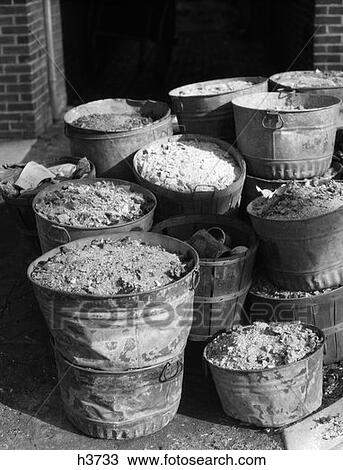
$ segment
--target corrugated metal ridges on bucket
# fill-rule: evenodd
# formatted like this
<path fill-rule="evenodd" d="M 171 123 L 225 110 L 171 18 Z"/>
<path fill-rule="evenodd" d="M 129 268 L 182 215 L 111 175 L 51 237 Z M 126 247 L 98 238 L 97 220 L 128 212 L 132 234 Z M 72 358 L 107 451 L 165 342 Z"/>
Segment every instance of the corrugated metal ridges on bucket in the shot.
<path fill-rule="evenodd" d="M 333 153 L 340 106 L 340 100 L 333 96 L 324 96 L 305 93 L 258 93 L 253 95 L 236 98 L 233 102 L 238 148 L 246 160 L 248 175 L 269 179 L 300 179 L 320 176 L 329 168 Z"/>

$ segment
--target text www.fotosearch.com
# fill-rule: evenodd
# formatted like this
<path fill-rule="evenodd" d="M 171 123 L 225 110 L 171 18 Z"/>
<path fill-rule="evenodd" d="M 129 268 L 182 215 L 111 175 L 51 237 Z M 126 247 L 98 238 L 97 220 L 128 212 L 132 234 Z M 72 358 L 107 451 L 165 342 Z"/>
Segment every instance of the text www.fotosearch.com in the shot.
<path fill-rule="evenodd" d="M 236 458 L 229 455 L 228 454 L 216 456 L 187 456 L 178 454 L 174 455 L 165 454 L 162 456 L 128 456 L 122 457 L 117 454 L 91 454 L 78 454 L 77 462 L 78 466 L 93 466 L 104 465 L 115 466 L 125 463 L 129 466 L 137 467 L 152 466 L 195 466 L 199 465 L 208 466 L 213 466 L 217 465 L 222 466 L 267 466 L 266 458 L 262 456 L 240 456 Z"/>

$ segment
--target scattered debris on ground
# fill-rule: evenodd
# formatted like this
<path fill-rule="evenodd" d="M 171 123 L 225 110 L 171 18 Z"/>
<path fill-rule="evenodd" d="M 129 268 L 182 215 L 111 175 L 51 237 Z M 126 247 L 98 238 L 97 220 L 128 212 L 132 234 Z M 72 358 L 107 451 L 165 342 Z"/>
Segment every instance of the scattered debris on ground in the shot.
<path fill-rule="evenodd" d="M 338 415 L 332 416 L 325 416 L 314 420 L 316 424 L 316 428 L 322 427 L 321 435 L 322 439 L 327 440 L 336 438 L 343 435 L 343 421 L 339 413 Z"/>
<path fill-rule="evenodd" d="M 101 113 L 95 113 L 84 116 L 82 116 L 72 122 L 71 124 L 76 127 L 84 129 L 105 132 L 121 132 L 141 128 L 153 122 L 153 118 L 144 116 L 139 113 L 129 114 Z"/>
<path fill-rule="evenodd" d="M 234 370 L 255 370 L 268 369 L 296 362 L 313 352 L 322 344 L 322 340 L 314 330 L 305 327 L 299 322 L 272 323 L 256 322 L 249 326 L 240 326 L 231 333 L 224 333 L 213 340 L 207 347 L 207 359 L 213 364 L 222 368 Z"/>
<path fill-rule="evenodd" d="M 224 149 L 214 142 L 208 141 L 202 141 L 194 139 L 185 139 L 177 141 L 171 139 L 165 141 L 152 144 L 141 152 L 136 157 L 136 167 L 139 173 L 142 177 L 150 182 L 173 191 L 184 192 L 221 190 L 228 188 L 240 175 L 240 170 L 238 164 L 232 156 Z"/>
<path fill-rule="evenodd" d="M 67 183 L 59 187 L 43 193 L 36 203 L 35 208 L 38 213 L 49 220 L 56 223 L 69 226 L 75 226 L 87 228 L 99 228 L 137 220 L 152 210 L 155 201 L 151 198 L 149 199 L 141 193 L 131 191 L 129 185 L 118 184 L 112 181 L 104 181 L 106 180 L 92 183 L 79 184 Z"/>
<path fill-rule="evenodd" d="M 331 180 L 329 181 L 309 181 L 305 184 L 300 184 L 295 181 L 292 181 L 282 186 L 275 191 L 271 197 L 261 197 L 254 201 L 252 205 L 252 214 L 262 218 L 278 220 L 300 220 L 315 217 L 329 213 L 343 206 L 343 185 L 340 181 Z"/>
<path fill-rule="evenodd" d="M 79 294 L 90 294 L 104 296 L 109 296 L 145 292 L 167 285 L 183 276 L 187 271 L 186 260 L 181 260 L 177 254 L 168 252 L 160 246 L 151 246 L 143 242 L 127 237 L 117 241 L 108 239 L 91 241 L 79 248 L 64 246 L 60 247 L 59 252 L 46 261 L 40 261 L 35 267 L 31 276 L 32 280 L 42 286 L 68 293 Z"/>
<path fill-rule="evenodd" d="M 339 362 L 331 365 L 324 366 L 323 375 L 323 406 L 328 406 L 343 397 L 343 362 Z"/>

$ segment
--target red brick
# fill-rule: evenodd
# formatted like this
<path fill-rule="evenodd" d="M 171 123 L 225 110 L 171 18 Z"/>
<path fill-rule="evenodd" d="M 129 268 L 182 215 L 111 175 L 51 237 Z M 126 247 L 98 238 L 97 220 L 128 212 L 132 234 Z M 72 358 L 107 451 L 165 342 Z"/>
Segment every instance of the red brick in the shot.
<path fill-rule="evenodd" d="M 330 36 L 328 35 L 318 35 L 320 36 L 315 36 L 314 40 L 315 44 L 327 44 L 340 43 L 342 39 L 341 36 L 335 35 Z"/>
<path fill-rule="evenodd" d="M 338 53 L 343 52 L 343 44 L 341 45 L 329 45 L 327 48 L 329 53 L 333 53 L 338 52 Z"/>
<path fill-rule="evenodd" d="M 315 31 L 315 35 L 322 34 L 327 34 L 328 32 L 328 27 L 324 25 L 320 25 L 322 26 L 316 26 Z"/>
<path fill-rule="evenodd" d="M 0 116 L 0 121 L 17 121 L 19 120 L 21 115 L 18 113 L 1 113 Z"/>
<path fill-rule="evenodd" d="M 15 16 L 15 20 L 14 18 L 15 24 L 21 25 L 28 24 L 28 21 L 27 16 Z"/>
<path fill-rule="evenodd" d="M 16 57 L 14 56 L 1 56 L 0 54 L 0 64 L 14 64 L 16 61 Z"/>
<path fill-rule="evenodd" d="M 13 85 L 15 84 L 10 84 L 6 86 L 6 91 L 11 92 L 31 92 L 31 85 L 21 83 L 23 84 L 19 84 Z"/>
<path fill-rule="evenodd" d="M 327 46 L 318 45 L 314 45 L 314 52 L 317 53 L 323 53 L 327 52 Z"/>
<path fill-rule="evenodd" d="M 33 103 L 8 103 L 8 111 L 33 111 L 35 107 Z"/>
<path fill-rule="evenodd" d="M 0 25 L 9 25 L 13 24 L 13 16 L 7 15 L 2 15 L 4 16 L 0 16 Z"/>
<path fill-rule="evenodd" d="M 340 62 L 341 60 L 341 59 L 340 55 L 328 54 L 316 54 L 316 58 L 315 56 L 316 61 L 329 62 Z"/>
<path fill-rule="evenodd" d="M 13 26 L 3 26 L 2 29 L 3 34 L 12 34 L 16 35 L 27 34 L 29 33 L 29 30 L 27 26 L 19 26 L 15 25 Z"/>
<path fill-rule="evenodd" d="M 328 29 L 329 29 L 329 33 L 333 33 L 335 34 L 339 33 L 343 33 L 343 26 L 329 26 Z"/>
<path fill-rule="evenodd" d="M 25 5 L 17 5 L 19 6 L 13 5 L 10 5 L 6 6 L 0 6 L 0 15 L 21 15 L 25 14 L 27 10 Z"/>
<path fill-rule="evenodd" d="M 0 45 L 2 45 L 6 44 L 6 45 L 10 44 L 14 44 L 15 42 L 15 37 L 13 36 L 5 36 L 1 34 L 0 37 Z"/>
<path fill-rule="evenodd" d="M 32 94 L 28 93 L 24 93 L 20 95 L 20 98 L 22 102 L 31 101 L 32 99 Z"/>
<path fill-rule="evenodd" d="M 327 6 L 316 6 L 315 11 L 316 15 L 320 15 L 327 14 L 327 10 L 328 10 Z"/>
<path fill-rule="evenodd" d="M 18 123 L 10 123 L 10 125 L 11 129 L 18 130 L 32 130 L 36 127 L 35 126 L 34 122 L 22 122 L 22 121 Z"/>
<path fill-rule="evenodd" d="M 0 96 L 0 100 L 2 97 L 6 98 L 7 102 L 18 102 L 19 100 L 19 94 L 11 94 L 7 93 L 3 95 L 1 93 Z"/>
<path fill-rule="evenodd" d="M 8 46 L 3 48 L 3 53 L 6 54 L 10 55 L 13 54 L 24 54 L 28 52 L 28 47 L 27 47 L 23 45 L 21 46 Z"/>
<path fill-rule="evenodd" d="M 0 82 L 3 83 L 16 83 L 17 81 L 17 76 L 15 75 L 1 75 L 0 78 Z"/>
<path fill-rule="evenodd" d="M 28 55 L 20 55 L 16 58 L 18 58 L 18 63 L 29 63 L 30 61 L 30 55 L 26 54 Z"/>
<path fill-rule="evenodd" d="M 16 37 L 16 41 L 18 45 L 21 44 L 27 44 L 34 43 L 32 42 L 36 39 L 32 36 L 30 35 L 21 35 Z"/>
<path fill-rule="evenodd" d="M 329 14 L 335 14 L 342 15 L 343 13 L 343 6 L 337 6 L 335 7 L 329 7 Z"/>
<path fill-rule="evenodd" d="M 12 65 L 6 65 L 5 68 L 6 72 L 11 73 L 19 73 L 17 74 L 23 73 L 27 73 L 31 71 L 31 68 L 29 64 L 14 65 L 10 64 Z"/>
<path fill-rule="evenodd" d="M 342 19 L 341 16 L 331 16 L 325 15 L 327 16 L 316 16 L 315 19 L 315 24 L 318 25 L 327 25 L 340 24 L 342 23 Z"/>
<path fill-rule="evenodd" d="M 314 0 L 316 1 L 316 5 L 340 5 L 342 4 L 342 0 Z"/>

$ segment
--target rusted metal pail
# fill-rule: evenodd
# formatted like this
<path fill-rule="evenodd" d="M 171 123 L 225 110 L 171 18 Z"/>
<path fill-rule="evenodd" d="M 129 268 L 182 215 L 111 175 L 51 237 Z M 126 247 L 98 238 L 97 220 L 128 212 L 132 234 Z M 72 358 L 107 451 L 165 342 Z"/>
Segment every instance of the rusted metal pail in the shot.
<path fill-rule="evenodd" d="M 232 78 L 219 79 L 182 86 L 174 89 L 169 92 L 172 104 L 172 108 L 176 115 L 182 132 L 207 135 L 225 140 L 231 143 L 235 142 L 235 129 L 232 102 L 234 98 L 259 92 L 266 92 L 268 88 L 268 80 L 264 77 L 236 77 Z M 246 88 L 235 91 L 231 91 L 209 94 L 187 95 L 187 89 L 196 85 L 209 85 L 213 86 L 223 84 L 229 84 L 237 80 L 249 82 Z"/>
<path fill-rule="evenodd" d="M 206 357 L 207 347 L 205 348 L 203 356 L 211 372 L 224 411 L 228 416 L 246 423 L 262 427 L 278 427 L 290 424 L 309 415 L 320 407 L 322 402 L 322 372 L 324 341 L 314 352 L 297 362 L 269 369 L 246 371 L 225 369 L 212 364 Z M 303 325 L 313 330 L 324 340 L 324 335 L 319 329 L 311 325 Z"/>
<path fill-rule="evenodd" d="M 278 220 L 265 218 L 255 215 L 254 204 L 258 204 L 261 198 L 257 198 L 248 205 L 247 210 L 253 226 L 260 240 L 260 254 L 264 264 L 265 272 L 272 282 L 280 288 L 292 291 L 312 291 L 343 284 L 343 206 L 324 215 L 298 220 Z"/>
<path fill-rule="evenodd" d="M 36 219 L 36 223 L 42 252 L 44 253 L 63 244 L 86 237 L 100 237 L 123 232 L 138 231 L 147 231 L 151 228 L 157 203 L 156 197 L 149 190 L 134 183 L 116 179 L 105 179 L 97 178 L 92 180 L 87 179 L 50 185 L 38 193 L 34 199 L 32 204 Z M 36 210 L 36 204 L 40 202 L 49 193 L 67 185 L 89 185 L 98 181 L 112 182 L 119 185 L 130 191 L 142 194 L 147 201 L 151 201 L 151 210 L 146 214 L 134 221 L 120 223 L 110 226 L 105 226 L 97 228 L 89 228 L 65 225 L 53 222 Z"/>
<path fill-rule="evenodd" d="M 257 246 L 257 239 L 251 227 L 238 219 L 221 216 L 190 215 L 168 219 L 154 226 L 153 231 L 174 237 L 183 240 L 189 239 L 193 233 L 202 228 L 207 229 L 214 226 L 219 227 L 227 233 L 231 239 L 233 246 L 242 245 L 250 248 L 243 256 L 220 259 L 200 259 L 200 281 L 195 291 L 193 321 L 189 339 L 193 341 L 206 341 L 217 332 L 224 329 L 229 329 L 241 322 L 244 302 L 251 284 L 252 274 Z"/>
<path fill-rule="evenodd" d="M 283 93 L 261 93 L 237 98 L 233 101 L 238 147 L 246 161 L 248 175 L 266 179 L 300 179 L 321 176 L 330 166 L 334 148 L 337 125 L 341 101 L 334 96 L 316 95 L 305 93 Z"/>
<path fill-rule="evenodd" d="M 57 350 L 55 353 L 61 397 L 67 418 L 82 432 L 93 437 L 119 440 L 136 438 L 154 433 L 166 426 L 174 417 L 177 411 L 181 397 L 183 373 L 183 352 L 155 366 L 122 372 L 118 371 L 101 371 L 93 369 L 79 367 L 67 361 Z"/>
<path fill-rule="evenodd" d="M 158 140 L 148 146 L 154 148 L 168 143 L 168 141 L 180 141 L 184 142 L 195 139 L 199 141 L 211 142 L 216 144 L 228 152 L 233 159 L 237 162 L 240 173 L 239 177 L 229 186 L 222 190 L 218 190 L 203 182 L 200 189 L 189 193 L 175 191 L 158 185 L 149 181 L 141 176 L 138 167 L 138 160 L 141 154 L 144 153 L 147 147 L 140 149 L 134 157 L 133 166 L 136 179 L 140 184 L 148 189 L 156 195 L 158 202 L 156 213 L 158 220 L 162 220 L 169 217 L 186 214 L 224 214 L 237 212 L 240 203 L 243 186 L 246 174 L 246 165 L 241 155 L 236 149 L 226 142 L 222 140 L 203 135 L 191 134 L 184 134 Z"/>
<path fill-rule="evenodd" d="M 335 96 L 343 102 L 343 75 L 342 71 L 323 71 L 325 72 L 310 70 L 306 70 L 304 71 L 292 71 L 274 74 L 269 79 L 269 87 L 270 91 L 290 91 L 294 90 L 300 93 L 306 93 Z M 343 107 L 341 103 L 340 112 L 337 127 L 343 128 Z M 312 78 L 319 78 L 323 81 L 319 87 L 314 80 L 311 86 L 310 82 Z M 340 85 L 334 85 L 332 81 L 336 78 L 340 79 Z M 301 84 L 299 81 L 301 78 Z M 325 86 L 325 80 L 327 83 Z"/>
<path fill-rule="evenodd" d="M 304 323 L 315 325 L 322 330 L 325 336 L 324 364 L 331 364 L 343 360 L 343 286 L 328 292 L 301 298 L 276 298 L 265 295 L 261 293 L 249 292 L 246 301 L 246 308 L 251 322 L 258 321 L 274 322 L 277 321 L 300 321 Z"/>
<path fill-rule="evenodd" d="M 198 280 L 198 255 L 192 247 L 181 241 L 160 234 L 148 232 L 132 232 L 106 235 L 103 239 L 118 240 L 126 238 L 137 240 L 153 246 L 160 246 L 170 252 L 181 256 L 188 262 L 188 272 L 181 278 L 166 286 L 138 294 L 126 294 L 109 297 L 86 294 L 78 295 L 52 289 L 42 286 L 32 279 L 31 274 L 36 265 L 49 259 L 65 247 L 81 248 L 92 241 L 94 237 L 80 239 L 52 250 L 37 258 L 28 268 L 28 278 L 32 282 L 35 294 L 49 329 L 54 339 L 56 349 L 69 361 L 76 365 L 104 370 L 114 369 L 121 370 L 146 367 L 166 361 L 183 351 L 190 331 L 193 315 L 193 305 L 194 293 Z"/>
<path fill-rule="evenodd" d="M 148 100 L 143 101 L 128 99 L 106 99 L 91 102 L 75 107 L 66 113 L 64 117 L 65 127 L 65 134 L 69 138 L 71 153 L 76 156 L 85 156 L 95 164 L 98 176 L 112 177 L 132 180 L 132 156 L 137 150 L 155 140 L 173 134 L 170 109 L 166 103 Z M 140 128 L 127 131 L 111 132 L 97 131 L 77 127 L 72 123 L 82 116 L 110 113 L 121 115 L 127 115 L 136 114 L 139 111 L 144 117 L 152 117 L 155 121 Z"/>

